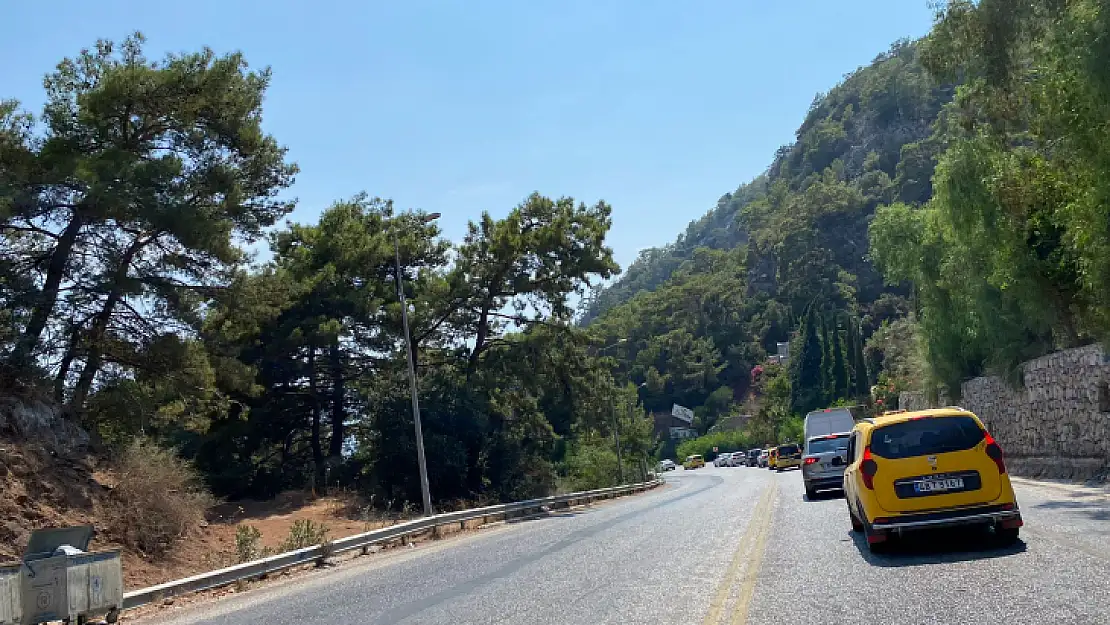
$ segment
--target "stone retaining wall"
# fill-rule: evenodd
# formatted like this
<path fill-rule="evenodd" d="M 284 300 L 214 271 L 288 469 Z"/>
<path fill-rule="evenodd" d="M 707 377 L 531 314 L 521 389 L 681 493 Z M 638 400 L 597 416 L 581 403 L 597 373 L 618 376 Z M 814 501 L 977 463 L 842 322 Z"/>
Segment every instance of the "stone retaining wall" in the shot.
<path fill-rule="evenodd" d="M 961 399 L 956 403 L 980 416 L 1005 451 L 1011 473 L 1025 476 L 1071 479 L 1105 478 L 1110 471 L 1110 363 L 1099 344 L 1054 353 L 1025 363 L 1021 367 L 1023 387 L 1016 389 L 994 376 L 974 378 L 963 383 Z M 912 410 L 930 407 L 923 393 L 905 392 L 899 395 L 899 407 Z"/>

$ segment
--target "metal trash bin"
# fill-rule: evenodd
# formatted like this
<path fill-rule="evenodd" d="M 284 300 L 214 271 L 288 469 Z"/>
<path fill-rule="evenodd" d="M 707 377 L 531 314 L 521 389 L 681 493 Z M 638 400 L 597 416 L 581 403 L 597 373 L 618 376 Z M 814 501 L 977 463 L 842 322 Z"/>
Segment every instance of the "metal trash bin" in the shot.
<path fill-rule="evenodd" d="M 104 616 L 110 624 L 118 619 L 123 597 L 122 569 L 119 551 L 86 552 L 94 532 L 92 526 L 36 530 L 32 533 L 21 564 L 17 566 L 18 590 L 13 592 L 10 576 L 4 573 L 12 567 L 0 568 L 0 625 L 32 625 L 52 621 L 83 624 L 95 616 Z M 4 594 L 6 579 L 9 587 L 8 594 Z M 10 607 L 3 602 L 11 595 Z"/>
<path fill-rule="evenodd" d="M 21 623 L 20 597 L 20 586 L 21 582 L 20 565 L 0 565 L 0 625 L 17 625 Z"/>

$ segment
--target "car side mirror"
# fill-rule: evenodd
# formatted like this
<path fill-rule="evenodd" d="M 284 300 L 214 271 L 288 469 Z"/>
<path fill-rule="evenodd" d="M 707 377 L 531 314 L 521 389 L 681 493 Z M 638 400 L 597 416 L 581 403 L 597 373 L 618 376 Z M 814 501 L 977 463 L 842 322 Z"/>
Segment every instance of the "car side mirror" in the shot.
<path fill-rule="evenodd" d="M 844 462 L 841 456 L 838 455 L 833 457 L 832 461 L 832 465 L 835 466 L 840 466 L 845 463 Z"/>

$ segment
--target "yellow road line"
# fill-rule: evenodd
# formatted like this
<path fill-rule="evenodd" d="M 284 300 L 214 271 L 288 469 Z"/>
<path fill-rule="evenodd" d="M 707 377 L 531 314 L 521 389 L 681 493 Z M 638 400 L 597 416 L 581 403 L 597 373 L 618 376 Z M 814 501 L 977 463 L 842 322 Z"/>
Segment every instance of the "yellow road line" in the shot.
<path fill-rule="evenodd" d="M 739 577 L 741 567 L 748 558 L 749 545 L 755 542 L 758 548 L 758 542 L 761 537 L 765 540 L 765 530 L 770 524 L 770 510 L 777 487 L 776 483 L 772 481 L 764 491 L 759 501 L 752 511 L 751 519 L 726 572 L 718 587 L 703 625 L 718 625 L 721 621 L 721 613 L 726 604 L 734 583 Z M 748 611 L 745 606 L 744 613 Z"/>
<path fill-rule="evenodd" d="M 705 625 L 716 625 L 720 622 L 721 612 L 727 600 L 735 578 L 743 561 L 748 545 L 754 537 L 752 529 L 754 522 L 754 516 L 741 540 L 730 564 L 718 587 L 715 595 L 710 604 L 710 609 L 703 623 Z"/>
<path fill-rule="evenodd" d="M 772 511 L 768 510 L 760 519 L 759 523 L 760 527 L 755 543 L 749 556 L 746 560 L 747 564 L 747 570 L 742 582 L 740 594 L 732 614 L 731 625 L 737 625 L 746 624 L 750 603 L 753 597 L 768 539 L 770 534 L 772 517 Z M 777 491 L 777 482 L 772 482 L 770 492 Z"/>

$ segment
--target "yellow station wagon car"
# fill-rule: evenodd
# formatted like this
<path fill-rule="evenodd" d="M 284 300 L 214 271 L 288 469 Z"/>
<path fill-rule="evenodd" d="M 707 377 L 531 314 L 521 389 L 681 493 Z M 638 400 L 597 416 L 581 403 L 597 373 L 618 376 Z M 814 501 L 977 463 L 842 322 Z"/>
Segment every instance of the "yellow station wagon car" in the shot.
<path fill-rule="evenodd" d="M 795 467 L 797 468 L 801 466 L 802 452 L 800 446 L 796 444 L 790 443 L 779 446 L 776 451 L 776 460 L 775 467 L 776 471 L 780 472 L 788 468 Z"/>
<path fill-rule="evenodd" d="M 683 467 L 686 470 L 691 470 L 704 467 L 705 465 L 703 457 L 697 454 L 688 456 L 685 460 Z"/>
<path fill-rule="evenodd" d="M 955 525 L 991 526 L 1003 542 L 1015 542 L 1023 522 L 1006 469 L 1001 448 L 976 415 L 958 407 L 951 407 L 881 416 L 857 423 L 850 436 L 847 450 L 849 462 L 844 475 L 844 489 L 853 530 L 864 532 L 870 548 L 877 551 L 893 536 L 914 530 Z"/>

